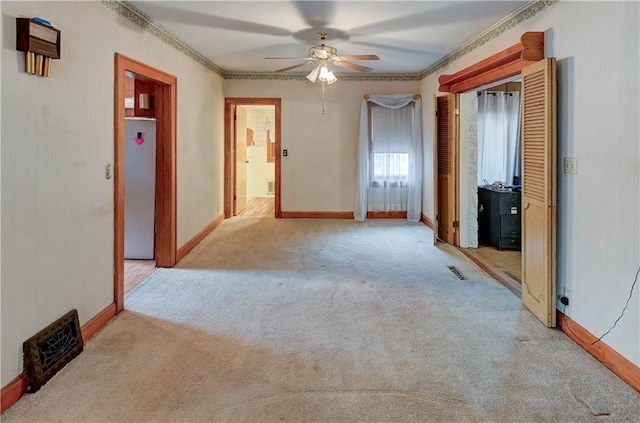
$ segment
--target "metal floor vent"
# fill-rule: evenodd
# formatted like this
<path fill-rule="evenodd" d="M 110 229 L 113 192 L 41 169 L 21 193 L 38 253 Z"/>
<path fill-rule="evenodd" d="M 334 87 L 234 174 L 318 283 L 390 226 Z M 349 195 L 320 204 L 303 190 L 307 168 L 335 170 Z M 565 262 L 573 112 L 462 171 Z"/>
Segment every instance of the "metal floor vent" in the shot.
<path fill-rule="evenodd" d="M 23 343 L 24 363 L 24 368 L 27 374 L 28 384 L 27 392 L 34 393 L 68 363 L 83 351 L 83 342 L 78 317 L 77 310 L 73 309 Z"/>
<path fill-rule="evenodd" d="M 467 278 L 461 273 L 459 269 L 458 269 L 454 266 L 447 266 L 452 272 L 453 274 L 457 276 L 459 280 L 467 280 Z"/>

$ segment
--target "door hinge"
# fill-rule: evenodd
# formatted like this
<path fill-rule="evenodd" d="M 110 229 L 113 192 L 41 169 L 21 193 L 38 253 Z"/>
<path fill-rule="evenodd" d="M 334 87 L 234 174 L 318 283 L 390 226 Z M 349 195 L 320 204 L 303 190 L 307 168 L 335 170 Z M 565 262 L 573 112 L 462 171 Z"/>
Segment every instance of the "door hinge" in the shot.
<path fill-rule="evenodd" d="M 453 227 L 455 228 L 459 228 L 459 221 L 453 221 Z"/>
<path fill-rule="evenodd" d="M 455 107 L 454 112 L 456 116 L 460 114 L 460 111 L 457 107 L 456 109 Z"/>
<path fill-rule="evenodd" d="M 437 118 L 439 114 L 437 110 L 435 111 L 435 115 Z"/>
<path fill-rule="evenodd" d="M 236 196 L 235 194 L 233 197 L 234 202 L 235 201 L 237 197 Z"/>

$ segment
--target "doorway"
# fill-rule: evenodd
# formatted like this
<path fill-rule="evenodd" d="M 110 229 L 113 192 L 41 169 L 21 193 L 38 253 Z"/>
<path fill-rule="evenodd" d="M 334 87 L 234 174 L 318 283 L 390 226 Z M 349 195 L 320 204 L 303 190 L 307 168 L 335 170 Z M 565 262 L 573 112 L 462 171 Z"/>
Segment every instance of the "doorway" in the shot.
<path fill-rule="evenodd" d="M 521 240 L 522 189 L 521 158 L 521 79 L 519 75 L 504 81 L 500 81 L 460 95 L 460 139 L 461 167 L 460 182 L 461 237 L 460 248 L 473 248 L 469 251 L 516 293 L 521 293 L 522 267 Z"/>
<path fill-rule="evenodd" d="M 144 81 L 137 81 L 133 73 L 127 72 L 125 106 L 125 195 L 124 290 L 125 294 L 152 273 L 155 269 L 155 200 L 156 182 L 155 178 L 156 158 L 156 121 L 154 111 L 149 101 L 143 101 L 141 112 L 136 109 L 135 94 L 141 83 L 150 89 L 155 91 L 155 85 Z"/>
<path fill-rule="evenodd" d="M 280 170 L 281 166 L 280 155 L 281 100 L 269 98 L 227 98 L 225 104 L 225 218 L 236 216 L 259 217 L 281 217 L 280 194 Z"/>
<path fill-rule="evenodd" d="M 275 209 L 275 105 L 237 105 L 236 110 L 236 115 L 234 132 L 236 140 L 234 144 L 236 148 L 235 157 L 236 168 L 235 172 L 236 186 L 234 211 L 235 216 L 256 217 L 275 217 Z"/>
<path fill-rule="evenodd" d="M 114 194 L 115 198 L 114 227 L 114 299 L 117 314 L 124 309 L 125 278 L 125 252 L 126 230 L 125 221 L 127 208 L 126 177 L 127 143 L 135 143 L 140 147 L 144 146 L 149 147 L 155 139 L 155 149 L 149 164 L 155 174 L 152 178 L 153 186 L 147 196 L 147 203 L 153 203 L 152 219 L 147 209 L 145 224 L 153 228 L 147 231 L 145 254 L 152 255 L 156 267 L 172 267 L 176 261 L 176 162 L 175 158 L 176 144 L 176 78 L 168 74 L 122 55 L 115 53 L 115 86 L 114 105 L 115 161 L 114 165 L 115 175 Z M 135 131 L 135 138 L 127 137 L 127 118 L 132 114 L 142 119 L 155 119 L 155 136 L 151 135 L 150 129 Z M 132 102 L 129 87 L 132 79 L 134 83 Z M 153 231 L 153 236 L 150 241 L 147 235 Z M 144 141 L 145 132 L 149 135 Z M 150 268 L 148 263 L 143 268 Z"/>

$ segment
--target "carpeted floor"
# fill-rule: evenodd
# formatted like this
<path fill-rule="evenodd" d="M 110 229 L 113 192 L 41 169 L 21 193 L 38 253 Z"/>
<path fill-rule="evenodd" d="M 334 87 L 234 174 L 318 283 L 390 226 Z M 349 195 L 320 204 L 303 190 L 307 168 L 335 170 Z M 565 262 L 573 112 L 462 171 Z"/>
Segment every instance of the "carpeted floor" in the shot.
<path fill-rule="evenodd" d="M 373 221 L 235 218 L 226 221 L 173 269 L 160 269 L 126 295 L 125 311 L 86 344 L 85 351 L 35 394 L 27 395 L 2 416 L 2 421 L 127 422 L 312 422 L 640 422 L 640 395 L 557 330 L 547 329 L 521 306 L 519 299 L 486 275 L 455 249 L 447 246 L 434 247 L 430 228 L 400 220 Z M 456 266 L 469 280 L 459 280 L 447 266 Z"/>

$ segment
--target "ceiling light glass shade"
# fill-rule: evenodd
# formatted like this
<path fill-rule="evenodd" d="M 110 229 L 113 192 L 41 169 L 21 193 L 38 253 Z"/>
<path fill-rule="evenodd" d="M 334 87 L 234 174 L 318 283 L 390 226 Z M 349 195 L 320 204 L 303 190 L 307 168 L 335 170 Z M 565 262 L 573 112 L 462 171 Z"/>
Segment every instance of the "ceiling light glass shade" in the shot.
<path fill-rule="evenodd" d="M 327 84 L 332 84 L 336 82 L 337 82 L 337 78 L 333 73 L 333 72 L 329 70 L 326 81 Z"/>
<path fill-rule="evenodd" d="M 325 65 L 321 65 L 320 70 L 319 77 L 321 81 L 327 81 L 331 72 Z"/>
<path fill-rule="evenodd" d="M 315 83 L 318 76 L 318 74 L 320 71 L 320 65 L 319 65 L 311 71 L 306 77 L 306 79 L 307 79 L 313 83 Z"/>
<path fill-rule="evenodd" d="M 331 70 L 328 69 L 326 65 L 322 65 L 320 68 L 319 75 L 319 79 L 324 82 L 331 84 L 337 81 L 337 79 Z"/>

